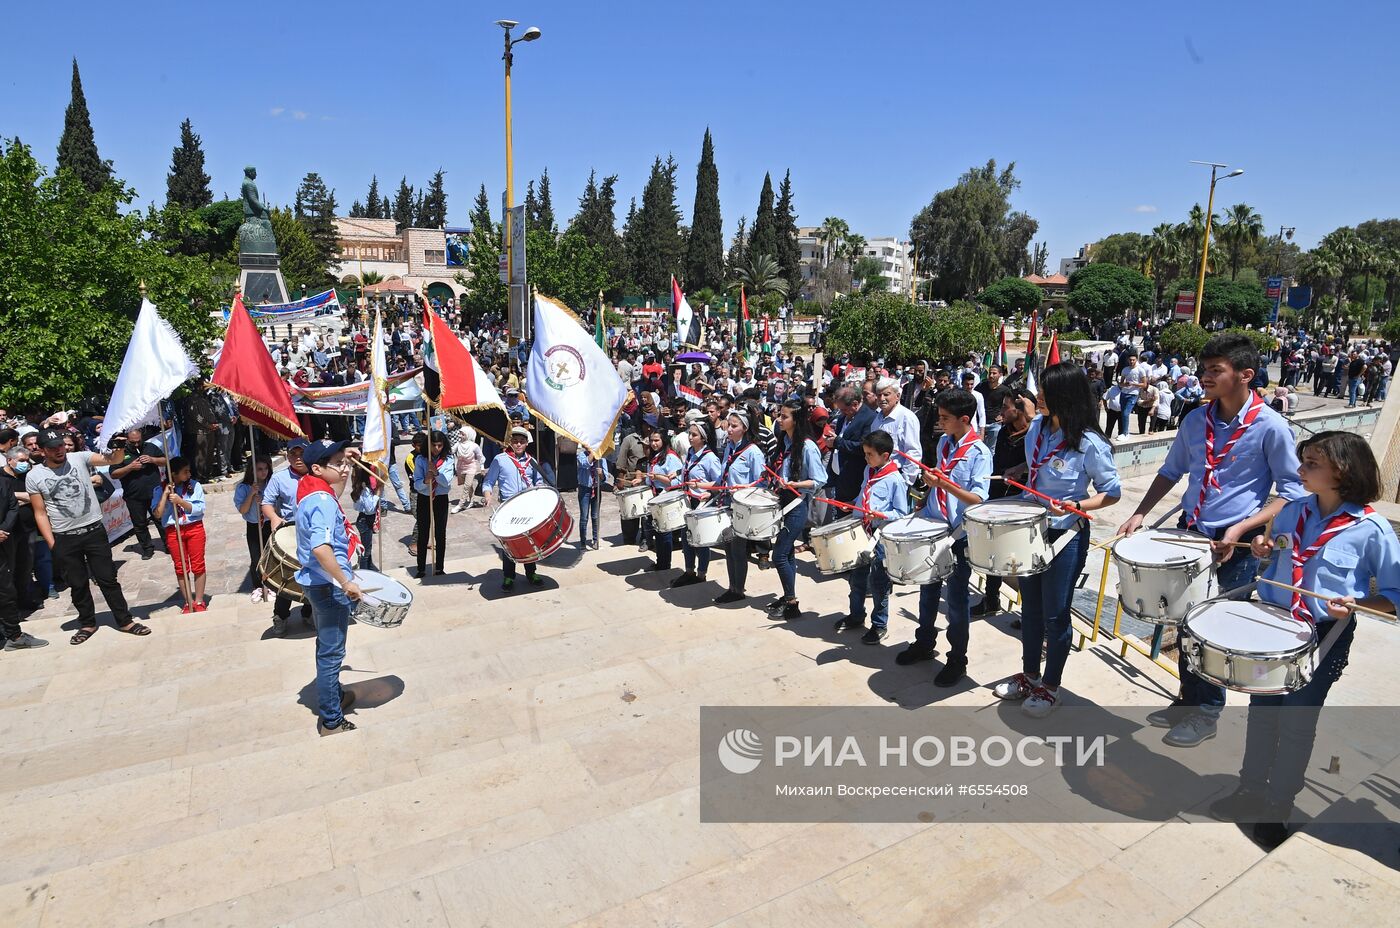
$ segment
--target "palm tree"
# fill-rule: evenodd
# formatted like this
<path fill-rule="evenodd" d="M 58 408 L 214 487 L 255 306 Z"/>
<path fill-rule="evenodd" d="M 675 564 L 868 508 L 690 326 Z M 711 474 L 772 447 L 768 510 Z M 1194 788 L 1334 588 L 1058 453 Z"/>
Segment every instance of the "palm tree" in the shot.
<path fill-rule="evenodd" d="M 1222 248 L 1226 253 L 1231 271 L 1231 279 L 1234 280 L 1243 261 L 1246 250 L 1257 245 L 1263 234 L 1263 224 L 1261 215 L 1247 204 L 1240 203 L 1232 206 L 1226 211 L 1224 223 L 1221 227 L 1219 237 Z"/>
<path fill-rule="evenodd" d="M 1161 305 L 1164 289 L 1167 283 L 1179 275 L 1185 260 L 1184 238 L 1177 233 L 1177 227 L 1168 222 L 1157 224 L 1145 244 L 1145 258 L 1150 270 L 1150 275 L 1154 282 L 1157 306 Z"/>
<path fill-rule="evenodd" d="M 769 255 L 750 255 L 746 264 L 737 269 L 732 286 L 743 285 L 748 295 L 755 300 L 759 300 L 773 292 L 784 298 L 788 295 L 788 284 L 775 258 Z"/>
<path fill-rule="evenodd" d="M 867 241 L 864 236 L 856 233 L 849 233 L 844 237 L 842 255 L 848 261 L 850 273 L 854 274 L 855 263 L 864 253 Z"/>
<path fill-rule="evenodd" d="M 1178 231 L 1184 239 L 1190 250 L 1186 252 L 1191 256 L 1189 264 L 1193 276 L 1199 274 L 1200 262 L 1198 257 L 1202 252 L 1206 226 L 1206 211 L 1198 204 L 1194 204 L 1189 213 L 1187 222 L 1177 227 Z M 1219 215 L 1211 214 L 1212 236 L 1219 225 Z M 1212 268 L 1208 267 L 1207 272 Z"/>
<path fill-rule="evenodd" d="M 360 284 L 366 286 L 381 283 L 384 277 L 378 272 L 371 270 L 363 273 L 360 279 Z"/>
<path fill-rule="evenodd" d="M 850 233 L 849 225 L 843 220 L 837 217 L 828 217 L 823 222 L 820 229 L 824 242 L 824 252 L 823 265 L 829 265 L 840 252 L 844 242 Z"/>

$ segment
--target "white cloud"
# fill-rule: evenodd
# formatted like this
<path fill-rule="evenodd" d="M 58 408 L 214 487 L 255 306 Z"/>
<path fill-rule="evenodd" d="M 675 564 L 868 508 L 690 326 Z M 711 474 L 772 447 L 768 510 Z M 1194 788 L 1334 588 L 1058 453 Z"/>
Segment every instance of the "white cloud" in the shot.
<path fill-rule="evenodd" d="M 308 115 L 305 111 L 297 110 L 293 111 L 292 115 L 294 119 L 301 121 L 306 119 Z"/>
<path fill-rule="evenodd" d="M 334 117 L 327 115 L 323 115 L 319 117 L 320 121 L 331 121 Z"/>
<path fill-rule="evenodd" d="M 280 106 L 270 108 L 270 115 L 274 117 L 280 116 L 285 110 L 285 108 Z"/>
<path fill-rule="evenodd" d="M 1137 213 L 1153 213 L 1157 212 L 1157 207 L 1153 205 L 1138 205 L 1132 210 Z"/>

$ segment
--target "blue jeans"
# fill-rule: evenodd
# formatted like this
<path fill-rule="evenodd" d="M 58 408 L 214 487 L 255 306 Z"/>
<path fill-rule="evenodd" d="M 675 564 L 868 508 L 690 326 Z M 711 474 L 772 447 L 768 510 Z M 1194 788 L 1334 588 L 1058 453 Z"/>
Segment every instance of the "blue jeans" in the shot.
<path fill-rule="evenodd" d="M 1059 687 L 1071 646 L 1071 605 L 1075 583 L 1083 571 L 1088 552 L 1089 525 L 1081 520 L 1079 526 L 1066 529 L 1051 529 L 1049 539 L 1052 543 L 1067 531 L 1073 531 L 1076 537 L 1055 557 L 1048 571 L 1022 578 L 1022 627 L 1023 673 L 1031 677 L 1040 676 L 1042 640 L 1047 648 L 1043 681 L 1049 687 Z"/>
<path fill-rule="evenodd" d="M 373 541 L 375 530 L 375 516 L 361 513 L 356 517 L 356 526 L 361 538 L 362 546 L 359 555 L 359 569 L 366 570 L 377 570 L 374 564 L 372 555 Z"/>
<path fill-rule="evenodd" d="M 1357 404 L 1358 395 L 1362 382 L 1360 378 L 1351 378 L 1348 387 L 1348 405 L 1353 406 Z"/>
<path fill-rule="evenodd" d="M 950 649 L 946 657 L 950 660 L 966 660 L 969 640 L 970 611 L 969 606 L 969 589 L 971 568 L 966 556 L 967 542 L 965 538 L 953 545 L 954 567 L 948 579 L 948 607 L 947 636 Z M 943 581 L 938 581 L 921 586 L 919 605 L 919 624 L 914 638 L 918 644 L 932 648 L 937 642 L 936 620 L 942 595 Z"/>
<path fill-rule="evenodd" d="M 697 547 L 692 545 L 689 540 L 688 533 L 683 535 L 683 555 L 686 572 L 705 576 L 711 560 L 712 553 L 709 547 Z"/>
<path fill-rule="evenodd" d="M 1245 749 L 1240 775 L 1241 785 L 1264 794 L 1268 803 L 1285 808 L 1289 807 L 1304 785 L 1305 772 L 1313 747 L 1321 708 L 1334 682 L 1339 679 L 1346 666 L 1357 623 L 1352 619 L 1318 667 L 1312 680 L 1299 690 L 1283 695 L 1251 695 Z M 1327 621 L 1318 626 L 1319 645 L 1336 625 L 1335 621 Z"/>
<path fill-rule="evenodd" d="M 993 422 L 989 421 L 986 425 L 983 434 L 982 439 L 985 445 L 990 449 L 994 451 L 999 433 L 1002 427 L 1002 423 Z M 993 411 L 988 410 L 988 415 L 994 415 Z"/>
<path fill-rule="evenodd" d="M 1173 705 L 1200 707 L 1202 713 L 1217 718 L 1225 703 L 1226 694 L 1224 688 L 1200 677 L 1190 670 L 1183 648 L 1178 655 L 1178 667 L 1181 685 L 1181 696 Z M 1217 586 L 1219 593 L 1223 594 L 1252 582 L 1258 571 L 1258 560 L 1246 549 L 1236 549 L 1230 560 L 1217 566 Z M 1203 532 L 1217 539 L 1225 533 L 1223 528 L 1213 532 Z M 1262 533 L 1262 529 L 1247 534 L 1245 541 Z M 1186 516 L 1178 521 L 1178 527 L 1185 528 Z"/>
<path fill-rule="evenodd" d="M 872 628 L 882 629 L 887 627 L 889 599 L 891 584 L 885 564 L 885 554 L 882 544 L 877 544 L 874 550 L 874 556 L 868 564 L 858 566 L 846 574 L 850 586 L 849 615 L 863 620 L 866 614 L 865 601 L 867 595 L 873 596 L 873 605 L 870 615 Z"/>
<path fill-rule="evenodd" d="M 794 547 L 807 523 L 810 501 L 804 496 L 785 514 L 771 554 L 771 560 L 778 573 L 784 596 L 788 599 L 795 599 L 796 563 L 794 553 Z"/>
<path fill-rule="evenodd" d="M 408 497 L 400 470 L 397 466 L 390 465 L 388 469 L 390 481 L 394 487 L 398 497 L 402 509 L 408 509 L 410 502 Z"/>
<path fill-rule="evenodd" d="M 317 630 L 316 658 L 318 714 L 325 728 L 337 728 L 343 719 L 341 711 L 342 688 L 339 677 L 345 656 L 348 624 L 351 611 L 350 601 L 344 592 L 329 584 L 316 584 L 305 587 L 305 594 L 312 608 Z"/>
<path fill-rule="evenodd" d="M 651 546 L 656 556 L 657 568 L 661 570 L 669 569 L 671 565 L 672 554 L 675 543 L 674 532 L 669 531 L 665 532 L 657 531 L 652 520 L 648 519 L 646 523 Z"/>
<path fill-rule="evenodd" d="M 591 519 L 593 536 L 597 536 L 599 530 L 598 519 L 601 506 L 595 507 L 593 497 L 594 489 L 590 487 L 578 487 L 577 494 L 580 514 L 579 519 L 580 542 L 587 542 L 591 539 L 588 527 Z"/>
<path fill-rule="evenodd" d="M 1130 416 L 1137 405 L 1139 397 L 1136 395 L 1127 395 L 1125 394 L 1121 396 L 1121 407 L 1119 429 L 1120 435 L 1125 436 L 1130 434 L 1129 428 Z"/>

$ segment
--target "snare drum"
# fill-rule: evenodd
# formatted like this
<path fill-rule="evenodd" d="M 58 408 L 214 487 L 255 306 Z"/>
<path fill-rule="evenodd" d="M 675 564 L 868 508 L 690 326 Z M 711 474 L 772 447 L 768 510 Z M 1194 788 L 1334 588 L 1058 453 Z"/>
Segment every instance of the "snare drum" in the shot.
<path fill-rule="evenodd" d="M 686 524 L 685 517 L 688 510 L 688 498 L 684 490 L 675 489 L 660 492 L 647 503 L 647 509 L 654 529 L 659 532 L 666 533 L 684 528 Z"/>
<path fill-rule="evenodd" d="M 489 522 L 489 530 L 499 541 L 507 556 L 519 563 L 530 563 L 547 557 L 560 547 L 570 534 L 574 523 L 558 492 L 553 487 L 537 486 L 522 492 L 503 503 L 492 515 Z"/>
<path fill-rule="evenodd" d="M 701 506 L 686 513 L 684 519 L 688 537 L 688 542 L 693 548 L 722 546 L 728 544 L 733 535 L 731 511 L 728 507 Z"/>
<path fill-rule="evenodd" d="M 358 623 L 384 628 L 396 627 L 402 624 L 412 603 L 412 594 L 403 584 L 379 572 L 366 570 L 354 571 L 354 582 L 366 591 L 363 598 L 353 606 L 352 615 Z"/>
<path fill-rule="evenodd" d="M 850 516 L 811 530 L 811 546 L 816 558 L 817 567 L 823 575 L 839 574 L 869 562 L 876 544 L 875 538 L 868 534 L 859 516 Z"/>
<path fill-rule="evenodd" d="M 914 516 L 909 516 L 886 523 L 879 533 L 884 550 L 886 569 L 891 580 L 898 583 L 920 585 L 943 581 L 951 574 L 954 564 L 948 524 Z"/>
<path fill-rule="evenodd" d="M 1160 529 L 1138 532 L 1115 543 L 1112 554 L 1119 575 L 1119 599 L 1125 614 L 1149 623 L 1175 625 L 1181 622 L 1192 608 L 1216 596 L 1216 578 L 1213 552 L 1205 537 L 1189 531 Z"/>
<path fill-rule="evenodd" d="M 629 520 L 639 519 L 647 513 L 647 502 L 651 499 L 652 491 L 648 485 L 640 485 L 621 490 L 617 492 L 618 501 L 622 519 Z"/>
<path fill-rule="evenodd" d="M 998 499 L 969 506 L 964 513 L 964 524 L 967 536 L 969 564 L 979 572 L 1002 577 L 1035 575 L 1047 570 L 1054 556 L 1048 538 L 1048 512 L 1041 504 L 1025 500 Z"/>
<path fill-rule="evenodd" d="M 1295 619 L 1288 609 L 1256 601 L 1214 600 L 1197 606 L 1188 612 L 1180 626 L 1179 642 L 1192 672 L 1228 689 L 1250 694 L 1277 695 L 1295 691 L 1310 682 L 1316 670 L 1317 637 L 1313 625 Z"/>
<path fill-rule="evenodd" d="M 294 578 L 300 566 L 296 556 L 297 544 L 295 524 L 285 523 L 269 536 L 259 563 L 259 571 L 266 587 L 296 602 L 305 602 L 302 586 Z"/>
<path fill-rule="evenodd" d="M 736 491 L 732 500 L 732 527 L 735 535 L 750 541 L 770 541 L 776 539 L 781 525 L 781 507 L 777 495 L 767 490 L 758 488 L 750 488 Z"/>

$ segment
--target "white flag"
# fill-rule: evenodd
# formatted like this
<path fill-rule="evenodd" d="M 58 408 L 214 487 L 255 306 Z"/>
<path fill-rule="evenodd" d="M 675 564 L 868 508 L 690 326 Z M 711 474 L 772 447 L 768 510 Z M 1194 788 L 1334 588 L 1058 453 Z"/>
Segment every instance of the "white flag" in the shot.
<path fill-rule="evenodd" d="M 376 324 L 372 342 L 369 389 L 366 405 L 362 452 L 366 460 L 377 461 L 386 457 L 389 449 L 389 422 L 385 401 L 387 366 L 382 335 L 382 320 L 376 312 Z"/>
<path fill-rule="evenodd" d="M 111 437 L 141 425 L 160 424 L 159 403 L 167 398 L 185 381 L 199 376 L 199 370 L 187 354 L 174 329 L 159 315 L 155 306 L 143 297 L 141 308 L 110 400 L 98 439 L 98 448 L 104 452 Z"/>
<path fill-rule="evenodd" d="M 627 398 L 628 388 L 578 317 L 556 300 L 536 294 L 534 309 L 534 342 L 527 369 L 527 392 L 529 407 L 555 431 L 578 442 L 595 459 L 605 454 L 611 444 L 615 425 Z"/>

